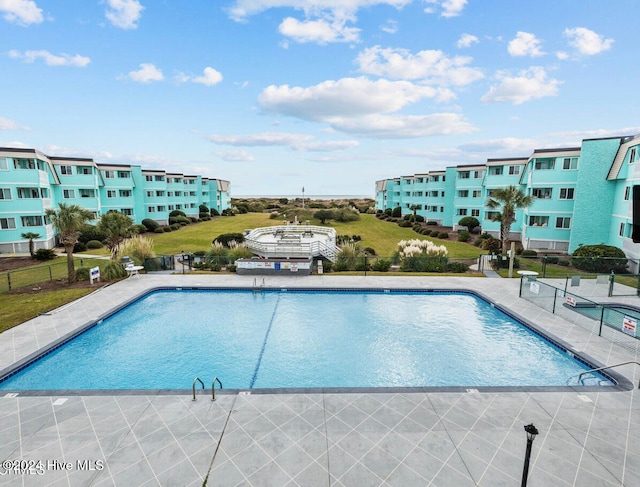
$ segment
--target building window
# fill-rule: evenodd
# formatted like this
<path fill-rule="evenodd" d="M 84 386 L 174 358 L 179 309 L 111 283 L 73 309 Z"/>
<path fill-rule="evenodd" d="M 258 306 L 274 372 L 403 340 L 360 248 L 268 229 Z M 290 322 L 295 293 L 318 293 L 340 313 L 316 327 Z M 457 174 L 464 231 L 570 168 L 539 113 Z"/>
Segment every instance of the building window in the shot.
<path fill-rule="evenodd" d="M 497 190 L 495 189 L 488 189 L 487 192 L 487 197 L 491 198 L 495 192 Z"/>
<path fill-rule="evenodd" d="M 499 214 L 500 216 L 500 212 L 496 211 L 486 211 L 484 219 L 486 220 L 490 220 L 495 221 L 496 217 L 497 219 Z"/>
<path fill-rule="evenodd" d="M 443 213 L 444 211 L 444 207 L 442 206 L 440 206 L 440 212 Z"/>
<path fill-rule="evenodd" d="M 156 196 L 159 197 L 164 197 L 165 193 L 164 191 L 156 191 Z"/>
<path fill-rule="evenodd" d="M 474 178 L 476 179 L 480 179 L 484 177 L 484 170 L 475 170 L 474 173 Z"/>
<path fill-rule="evenodd" d="M 82 166 L 78 168 L 78 170 L 79 174 L 86 175 L 92 175 L 93 173 L 93 169 L 92 167 Z"/>
<path fill-rule="evenodd" d="M 181 204 L 177 204 L 176 207 L 177 210 L 181 210 L 182 209 L 182 205 Z"/>
<path fill-rule="evenodd" d="M 63 198 L 68 199 L 74 199 L 75 197 L 75 192 L 74 190 L 66 189 L 64 190 L 63 191 Z"/>
<path fill-rule="evenodd" d="M 620 237 L 624 237 L 625 225 L 624 223 L 620 223 L 619 230 L 619 235 Z"/>
<path fill-rule="evenodd" d="M 36 169 L 36 164 L 34 159 L 14 159 L 14 169 Z"/>
<path fill-rule="evenodd" d="M 636 147 L 635 147 L 631 149 L 629 159 L 629 163 L 631 163 L 635 162 L 637 153 L 637 151 Z"/>
<path fill-rule="evenodd" d="M 480 215 L 480 210 L 478 209 L 472 209 L 471 212 L 471 216 L 475 217 L 479 217 Z"/>
<path fill-rule="evenodd" d="M 445 191 L 441 191 L 441 197 L 445 197 Z"/>
<path fill-rule="evenodd" d="M 554 161 L 552 160 L 537 160 L 534 165 L 534 169 L 537 170 L 550 170 L 554 169 Z"/>
<path fill-rule="evenodd" d="M 627 201 L 630 199 L 631 188 L 630 186 L 626 186 L 625 189 L 624 200 Z"/>
<path fill-rule="evenodd" d="M 43 225 L 43 221 L 42 216 L 24 216 L 22 217 L 21 218 L 22 226 L 25 227 L 30 227 L 41 226 Z"/>
<path fill-rule="evenodd" d="M 154 179 L 156 180 L 154 181 L 164 181 L 164 176 L 158 175 L 156 175 Z"/>
<path fill-rule="evenodd" d="M 552 196 L 552 188 L 532 188 L 532 191 L 531 196 L 535 198 L 542 199 L 550 199 Z"/>
<path fill-rule="evenodd" d="M 571 218 L 569 217 L 556 217 L 556 222 L 555 227 L 561 229 L 568 229 L 570 228 Z"/>
<path fill-rule="evenodd" d="M 148 213 L 154 213 L 156 210 L 154 206 L 149 206 L 147 209 Z"/>
<path fill-rule="evenodd" d="M 436 182 L 440 181 L 439 180 L 439 175 L 433 175 L 435 176 L 431 176 L 431 181 Z"/>
<path fill-rule="evenodd" d="M 133 214 L 133 210 L 130 208 L 124 208 L 120 210 L 122 213 L 128 216 L 132 216 Z"/>
<path fill-rule="evenodd" d="M 489 167 L 489 175 L 502 175 L 503 173 L 503 166 L 491 166 L 493 167 Z"/>
<path fill-rule="evenodd" d="M 117 194 L 118 193 L 114 190 L 107 190 L 107 198 L 111 199 L 116 198 Z"/>
<path fill-rule="evenodd" d="M 145 180 L 148 182 L 152 182 L 153 180 L 153 176 L 151 175 L 145 175 Z"/>
<path fill-rule="evenodd" d="M 0 158 L 0 170 L 5 171 L 9 170 L 8 169 L 8 165 L 7 158 Z"/>
<path fill-rule="evenodd" d="M 169 211 L 173 211 L 175 208 L 175 206 L 173 205 L 168 205 L 168 207 Z"/>
<path fill-rule="evenodd" d="M 159 205 L 158 207 L 158 211 L 161 212 L 162 212 L 166 211 L 166 207 L 163 205 Z"/>
<path fill-rule="evenodd" d="M 4 230 L 9 229 L 14 229 L 16 228 L 15 219 L 13 218 L 0 218 L 0 229 Z"/>
<path fill-rule="evenodd" d="M 408 197 L 412 196 L 411 195 L 411 192 L 407 191 L 406 193 L 405 191 L 405 196 Z"/>
<path fill-rule="evenodd" d="M 17 192 L 19 200 L 20 199 L 39 199 L 40 197 L 40 193 L 38 188 L 17 188 Z"/>
<path fill-rule="evenodd" d="M 547 216 L 530 216 L 529 219 L 529 226 L 534 227 L 547 227 L 548 225 L 549 217 Z"/>
<path fill-rule="evenodd" d="M 459 208 L 457 211 L 457 216 L 466 216 L 467 214 L 467 209 L 463 208 Z"/>
<path fill-rule="evenodd" d="M 152 191 L 146 191 L 146 196 L 150 198 L 154 197 L 154 192 Z"/>
<path fill-rule="evenodd" d="M 564 158 L 563 163 L 563 170 L 573 170 L 577 169 L 578 165 L 578 158 L 576 157 L 572 157 L 570 158 Z"/>
<path fill-rule="evenodd" d="M 116 174 L 115 171 L 111 170 L 106 170 L 105 169 L 104 174 L 105 179 L 114 179 Z"/>
<path fill-rule="evenodd" d="M 424 182 L 424 178 L 417 178 L 416 181 L 418 183 L 422 183 Z"/>
<path fill-rule="evenodd" d="M 482 194 L 482 191 L 480 190 L 473 190 L 472 196 L 474 197 L 472 198 L 481 198 Z"/>
<path fill-rule="evenodd" d="M 118 178 L 130 178 L 130 173 L 127 171 L 118 171 Z"/>
<path fill-rule="evenodd" d="M 469 191 L 467 190 L 459 190 L 458 193 L 458 197 L 461 198 L 467 198 L 469 194 Z"/>
<path fill-rule="evenodd" d="M 95 197 L 95 190 L 91 189 L 79 189 L 79 194 L 81 198 Z"/>
<path fill-rule="evenodd" d="M 559 199 L 566 200 L 573 200 L 574 198 L 574 188 L 560 188 L 560 190 Z"/>
<path fill-rule="evenodd" d="M 12 199 L 11 195 L 11 191 L 10 188 L 0 188 L 0 200 L 10 200 Z"/>
<path fill-rule="evenodd" d="M 176 191 L 175 194 L 176 197 L 180 197 L 182 196 L 182 192 L 180 191 Z"/>
<path fill-rule="evenodd" d="M 40 188 L 41 198 L 49 198 L 49 192 L 48 188 Z"/>
<path fill-rule="evenodd" d="M 508 174 L 511 175 L 518 175 L 520 172 L 520 166 L 516 165 L 513 165 L 509 166 Z"/>
<path fill-rule="evenodd" d="M 458 174 L 458 178 L 461 179 L 469 179 L 470 177 L 470 171 L 460 171 Z"/>
<path fill-rule="evenodd" d="M 119 190 L 120 197 L 131 197 L 132 195 L 132 194 L 131 190 Z"/>
<path fill-rule="evenodd" d="M 68 165 L 63 165 L 65 166 L 60 166 L 60 173 L 63 175 L 71 175 L 73 174 L 72 170 L 72 166 Z"/>

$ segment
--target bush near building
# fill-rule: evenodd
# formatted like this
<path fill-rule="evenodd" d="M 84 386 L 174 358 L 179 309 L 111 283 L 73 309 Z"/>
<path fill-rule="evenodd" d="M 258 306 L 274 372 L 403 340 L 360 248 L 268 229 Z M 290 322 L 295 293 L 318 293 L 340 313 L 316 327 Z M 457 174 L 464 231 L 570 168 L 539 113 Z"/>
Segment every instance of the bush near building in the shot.
<path fill-rule="evenodd" d="M 594 273 L 608 273 L 612 272 L 619 273 L 623 273 L 627 272 L 627 257 L 621 249 L 613 246 L 602 244 L 596 245 L 581 245 L 574 252 L 571 257 L 571 265 L 581 270 Z"/>

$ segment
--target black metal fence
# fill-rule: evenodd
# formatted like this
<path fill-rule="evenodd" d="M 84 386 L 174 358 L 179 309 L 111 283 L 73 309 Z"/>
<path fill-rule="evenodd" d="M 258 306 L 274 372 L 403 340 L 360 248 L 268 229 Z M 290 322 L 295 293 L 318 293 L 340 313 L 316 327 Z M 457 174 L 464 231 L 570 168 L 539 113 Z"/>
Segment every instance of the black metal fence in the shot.
<path fill-rule="evenodd" d="M 34 286 L 40 283 L 63 279 L 68 276 L 67 264 L 66 260 L 52 263 L 6 271 L 0 273 L 0 293 L 29 286 Z M 85 263 L 85 259 L 77 258 L 73 260 L 76 269 L 84 267 Z"/>

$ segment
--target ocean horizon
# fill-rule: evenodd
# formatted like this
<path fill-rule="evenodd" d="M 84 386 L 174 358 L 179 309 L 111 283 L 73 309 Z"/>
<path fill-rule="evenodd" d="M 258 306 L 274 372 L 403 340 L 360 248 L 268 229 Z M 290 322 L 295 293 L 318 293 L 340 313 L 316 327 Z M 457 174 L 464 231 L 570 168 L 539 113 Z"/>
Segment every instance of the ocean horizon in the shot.
<path fill-rule="evenodd" d="M 304 200 L 327 200 L 350 199 L 368 199 L 375 200 L 375 196 L 369 195 L 304 195 Z M 261 198 L 276 199 L 280 198 L 297 199 L 302 199 L 302 194 L 296 195 L 232 195 L 231 198 L 256 199 Z"/>

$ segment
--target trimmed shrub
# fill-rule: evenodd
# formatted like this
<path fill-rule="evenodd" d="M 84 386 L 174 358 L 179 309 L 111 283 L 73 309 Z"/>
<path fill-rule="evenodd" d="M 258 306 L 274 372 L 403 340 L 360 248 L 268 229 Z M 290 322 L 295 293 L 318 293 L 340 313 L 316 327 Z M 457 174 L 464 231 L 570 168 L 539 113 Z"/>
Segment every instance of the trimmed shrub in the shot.
<path fill-rule="evenodd" d="M 384 214 L 387 216 L 392 216 L 393 210 L 390 208 L 388 208 L 384 210 Z"/>
<path fill-rule="evenodd" d="M 160 224 L 156 221 L 152 219 L 145 219 L 140 223 L 146 227 L 147 231 L 152 232 L 154 232 L 156 228 L 160 228 Z"/>
<path fill-rule="evenodd" d="M 545 260 L 547 264 L 558 264 L 559 260 L 559 257 L 557 256 L 544 256 L 544 262 Z"/>
<path fill-rule="evenodd" d="M 87 267 L 83 267 L 75 270 L 75 276 L 77 281 L 89 281 L 90 273 L 90 269 Z"/>
<path fill-rule="evenodd" d="M 398 226 L 405 228 L 411 227 L 412 225 L 413 224 L 409 221 L 405 220 L 401 220 L 398 222 Z"/>
<path fill-rule="evenodd" d="M 213 207 L 210 211 L 210 215 L 213 216 L 220 216 L 220 213 L 214 208 Z"/>
<path fill-rule="evenodd" d="M 471 238 L 471 234 L 470 232 L 465 230 L 461 230 L 458 234 L 458 241 L 461 242 L 468 242 Z"/>
<path fill-rule="evenodd" d="M 99 249 L 103 247 L 103 243 L 97 240 L 92 240 L 86 243 L 87 250 L 88 249 Z"/>
<path fill-rule="evenodd" d="M 437 236 L 437 238 L 442 239 L 447 239 L 449 238 L 449 234 L 446 232 L 439 232 Z M 433 231 L 432 234 L 433 236 Z"/>
<path fill-rule="evenodd" d="M 148 231 L 146 226 L 141 224 L 137 224 L 132 227 L 137 234 L 142 234 Z"/>
<path fill-rule="evenodd" d="M 162 228 L 163 232 L 167 233 L 173 231 L 173 228 L 170 226 L 163 226 Z"/>
<path fill-rule="evenodd" d="M 392 210 L 391 215 L 392 217 L 399 218 L 402 216 L 402 210 L 400 206 L 396 207 Z"/>
<path fill-rule="evenodd" d="M 372 256 L 378 255 L 377 254 L 374 248 L 369 247 L 365 247 L 367 248 L 364 248 L 364 252 Z"/>
<path fill-rule="evenodd" d="M 209 213 L 207 212 L 200 212 L 199 214 L 199 218 L 201 219 L 205 219 L 210 218 Z"/>
<path fill-rule="evenodd" d="M 497 239 L 490 236 L 487 238 L 478 241 L 481 241 L 481 248 L 485 250 L 496 252 L 496 251 L 500 251 L 502 247 L 501 240 Z"/>
<path fill-rule="evenodd" d="M 73 250 L 74 254 L 76 252 L 82 252 L 87 250 L 87 246 L 85 243 L 81 242 L 77 242 L 74 247 Z"/>
<path fill-rule="evenodd" d="M 181 216 L 182 217 L 186 217 L 186 215 L 183 211 L 179 210 L 174 210 L 169 213 L 169 218 Z"/>
<path fill-rule="evenodd" d="M 182 224 L 180 223 L 174 223 L 168 226 L 170 226 L 170 227 L 173 231 L 178 230 L 181 228 Z"/>
<path fill-rule="evenodd" d="M 426 225 L 433 226 L 435 226 L 439 224 L 435 221 L 428 221 L 427 220 Z"/>
<path fill-rule="evenodd" d="M 603 244 L 593 245 L 580 246 L 574 252 L 571 257 L 571 264 L 577 268 L 588 272 L 599 273 L 625 273 L 627 270 L 627 258 L 623 251 L 616 247 Z"/>
<path fill-rule="evenodd" d="M 425 218 L 423 216 L 415 214 L 415 221 L 421 223 L 425 221 Z"/>
<path fill-rule="evenodd" d="M 384 259 L 377 259 L 370 268 L 374 271 L 383 272 L 388 272 L 391 266 L 391 261 Z"/>
<path fill-rule="evenodd" d="M 235 273 L 237 268 L 238 267 L 234 264 L 230 264 L 226 266 L 226 270 L 229 272 Z"/>
<path fill-rule="evenodd" d="M 420 233 L 422 226 L 417 224 L 415 224 L 412 226 L 412 230 L 418 233 Z"/>
<path fill-rule="evenodd" d="M 367 270 L 367 271 L 371 270 L 371 262 L 367 260 L 366 261 L 363 255 L 362 257 L 358 257 L 355 264 L 355 270 L 358 271 L 363 271 Z"/>
<path fill-rule="evenodd" d="M 447 265 L 447 272 L 456 273 L 464 273 L 468 271 L 470 267 L 466 264 L 461 262 L 449 262 Z"/>
<path fill-rule="evenodd" d="M 360 220 L 360 215 L 357 211 L 346 208 L 341 209 L 334 212 L 334 219 L 338 222 L 347 222 L 356 221 Z"/>
<path fill-rule="evenodd" d="M 160 227 L 159 227 L 154 230 L 154 233 L 164 233 L 164 228 Z"/>
<path fill-rule="evenodd" d="M 41 261 L 51 260 L 57 257 L 54 250 L 52 249 L 47 249 L 41 248 L 36 251 L 34 255 L 34 259 Z"/>
<path fill-rule="evenodd" d="M 178 224 L 182 226 L 182 225 L 186 225 L 190 223 L 191 222 L 189 218 L 185 216 L 175 216 L 169 218 L 169 224 L 172 225 L 177 223 Z"/>
<path fill-rule="evenodd" d="M 97 226 L 88 224 L 86 224 L 81 227 L 80 234 L 78 237 L 78 241 L 86 244 L 88 241 L 93 240 L 104 241 L 106 237 L 105 233 L 100 231 Z"/>
<path fill-rule="evenodd" d="M 422 235 L 429 236 L 433 233 L 432 232 L 430 229 L 426 228 L 422 228 L 421 233 Z"/>
<path fill-rule="evenodd" d="M 458 225 L 465 226 L 466 226 L 468 230 L 470 230 L 474 228 L 479 226 L 480 224 L 479 220 L 475 217 L 471 216 L 465 216 L 459 220 Z"/>
<path fill-rule="evenodd" d="M 568 266 L 570 265 L 570 261 L 567 259 L 559 259 L 557 264 L 561 266 Z"/>
<path fill-rule="evenodd" d="M 537 257 L 537 253 L 535 250 L 525 249 L 526 250 L 521 250 L 523 251 L 519 254 L 524 258 L 532 258 Z"/>

